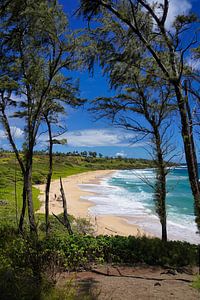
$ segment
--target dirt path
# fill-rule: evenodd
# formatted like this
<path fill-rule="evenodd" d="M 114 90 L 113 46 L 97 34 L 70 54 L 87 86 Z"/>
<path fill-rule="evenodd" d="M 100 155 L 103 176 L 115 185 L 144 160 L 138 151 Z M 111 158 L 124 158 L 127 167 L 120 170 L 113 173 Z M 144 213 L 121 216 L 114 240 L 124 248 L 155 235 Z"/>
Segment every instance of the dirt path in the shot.
<path fill-rule="evenodd" d="M 76 285 L 79 291 L 77 299 L 82 299 L 86 296 L 90 295 L 91 296 L 85 299 L 112 300 L 166 300 L 170 299 L 183 300 L 196 300 L 200 299 L 200 292 L 191 287 L 191 283 L 194 278 L 194 275 L 181 272 L 175 272 L 170 270 L 158 268 L 141 268 L 122 267 L 116 268 L 108 266 L 110 267 L 103 267 L 93 270 L 96 272 L 84 272 L 74 273 L 70 275 L 72 278 L 76 278 Z M 69 275 L 63 274 L 59 281 L 62 283 L 69 279 Z"/>

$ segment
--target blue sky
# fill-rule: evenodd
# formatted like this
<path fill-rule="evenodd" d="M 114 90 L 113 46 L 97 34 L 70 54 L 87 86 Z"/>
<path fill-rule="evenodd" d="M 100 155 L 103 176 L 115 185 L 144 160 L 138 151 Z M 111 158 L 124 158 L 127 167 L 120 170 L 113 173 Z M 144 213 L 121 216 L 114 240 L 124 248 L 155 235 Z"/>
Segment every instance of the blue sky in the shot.
<path fill-rule="evenodd" d="M 113 156 L 120 154 L 124 156 L 140 158 L 141 157 L 148 158 L 148 155 L 145 149 L 146 147 L 142 141 L 137 144 L 130 144 L 135 135 L 129 131 L 123 131 L 112 126 L 109 121 L 105 120 L 94 121 L 94 116 L 87 111 L 88 105 L 85 105 L 85 107 L 74 110 L 69 108 L 66 120 L 66 125 L 68 130 L 65 136 L 68 141 L 68 145 L 64 146 L 55 146 L 55 150 L 65 152 L 78 150 L 79 151 L 87 150 L 88 151 L 96 151 L 104 155 Z M 98 96 L 110 96 L 114 94 L 114 91 L 110 91 L 107 80 L 102 75 L 101 69 L 97 66 L 93 77 L 86 71 L 69 73 L 74 79 L 79 78 L 80 82 L 80 90 L 81 96 L 88 99 L 89 101 Z M 171 0 L 171 5 L 170 16 L 167 23 L 170 25 L 175 15 L 183 11 L 193 11 L 200 14 L 199 0 Z M 74 11 L 78 8 L 79 0 L 60 0 L 60 2 L 63 6 L 64 10 L 68 16 L 71 29 L 77 29 L 82 27 L 86 24 L 79 18 L 73 16 Z M 16 131 L 16 140 L 20 141 L 23 134 L 23 128 L 22 124 L 16 125 L 14 120 L 12 120 L 13 131 Z M 0 130 L 0 138 L 1 136 L 0 146 L 7 147 L 6 139 L 2 130 Z M 182 143 L 177 130 L 177 137 L 174 141 L 178 146 L 180 150 Z M 38 147 L 42 147 L 41 143 Z"/>

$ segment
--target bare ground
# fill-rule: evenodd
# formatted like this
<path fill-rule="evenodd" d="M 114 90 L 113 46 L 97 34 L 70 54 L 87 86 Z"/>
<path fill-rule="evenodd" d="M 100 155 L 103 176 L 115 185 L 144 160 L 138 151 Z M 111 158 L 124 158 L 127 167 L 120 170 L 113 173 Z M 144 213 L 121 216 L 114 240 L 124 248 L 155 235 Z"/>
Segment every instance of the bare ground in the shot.
<path fill-rule="evenodd" d="M 64 273 L 61 276 L 59 280 L 59 285 L 63 284 L 71 278 L 74 280 L 77 291 L 77 299 L 84 300 L 84 299 L 113 300 L 166 300 L 170 299 L 183 300 L 196 300 L 200 299 L 200 292 L 190 286 L 194 277 L 194 275 L 197 270 L 178 270 L 166 269 L 155 267 L 121 267 L 105 266 L 103 267 L 95 268 L 91 271 L 86 271 L 68 274 Z"/>

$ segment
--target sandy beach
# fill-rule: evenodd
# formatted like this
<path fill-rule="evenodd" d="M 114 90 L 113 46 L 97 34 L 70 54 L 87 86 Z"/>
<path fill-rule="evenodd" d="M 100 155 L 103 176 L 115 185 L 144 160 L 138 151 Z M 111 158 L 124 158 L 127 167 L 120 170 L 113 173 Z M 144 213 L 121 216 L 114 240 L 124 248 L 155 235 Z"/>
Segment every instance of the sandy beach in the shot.
<path fill-rule="evenodd" d="M 93 202 L 82 199 L 80 197 L 92 195 L 94 193 L 87 192 L 82 190 L 78 185 L 83 184 L 93 183 L 98 184 L 102 178 L 109 176 L 116 171 L 110 170 L 99 170 L 97 171 L 92 171 L 73 175 L 63 179 L 63 185 L 65 192 L 67 200 L 68 213 L 78 218 L 87 218 L 93 224 L 95 233 L 97 235 L 101 234 L 108 235 L 121 235 L 125 236 L 132 235 L 136 236 L 149 235 L 149 234 L 143 231 L 139 226 L 130 224 L 127 223 L 126 218 L 110 215 L 103 215 L 94 216 L 89 213 L 88 208 L 95 205 Z M 60 195 L 60 185 L 59 180 L 54 180 L 51 185 L 50 196 L 50 214 L 59 214 L 63 212 L 62 202 Z M 35 186 L 40 190 L 40 194 L 39 198 L 42 203 L 40 208 L 39 213 L 45 213 L 44 198 L 45 184 Z"/>

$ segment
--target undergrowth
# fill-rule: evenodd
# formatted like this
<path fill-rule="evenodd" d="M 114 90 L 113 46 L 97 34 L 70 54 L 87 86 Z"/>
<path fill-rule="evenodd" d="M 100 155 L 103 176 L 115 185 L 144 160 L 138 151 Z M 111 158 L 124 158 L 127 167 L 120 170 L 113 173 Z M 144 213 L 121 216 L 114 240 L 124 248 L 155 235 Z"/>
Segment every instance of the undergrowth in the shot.
<path fill-rule="evenodd" d="M 176 268 L 191 265 L 189 266 L 198 265 L 198 247 L 185 242 L 174 241 L 164 242 L 156 238 L 151 239 L 144 237 L 138 238 L 131 236 L 127 237 L 117 236 L 102 236 L 94 237 L 90 235 L 76 234 L 69 236 L 67 232 L 63 232 L 58 235 L 54 233 L 47 238 L 41 234 L 38 239 L 28 233 L 21 236 L 16 232 L 14 228 L 6 226 L 0 228 L 0 299 L 3 300 L 35 300 L 58 299 L 63 291 L 56 286 L 57 275 L 66 271 L 76 271 L 85 269 L 89 269 L 95 264 L 102 264 L 106 263 L 136 265 L 141 263 L 144 264 L 162 266 L 170 266 Z M 66 298 L 62 297 L 59 299 L 76 299 L 76 293 L 72 283 L 67 289 Z M 193 287 L 199 287 L 199 280 L 194 282 Z M 51 297 L 48 295 L 51 290 Z"/>

